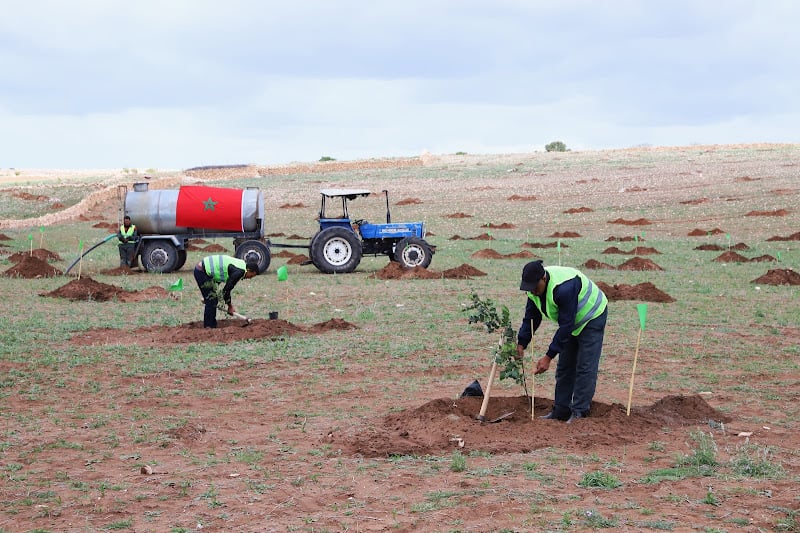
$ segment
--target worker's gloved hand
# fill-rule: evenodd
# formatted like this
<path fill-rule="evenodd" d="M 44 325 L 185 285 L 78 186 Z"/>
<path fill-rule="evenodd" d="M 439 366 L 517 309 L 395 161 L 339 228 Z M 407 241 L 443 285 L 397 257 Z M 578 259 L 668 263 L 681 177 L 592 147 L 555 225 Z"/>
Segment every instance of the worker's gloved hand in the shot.
<path fill-rule="evenodd" d="M 525 349 L 522 345 L 518 344 L 517 343 L 516 350 L 516 359 L 518 360 L 522 360 L 524 356 L 524 353 Z"/>
<path fill-rule="evenodd" d="M 550 363 L 552 360 L 548 355 L 544 355 L 537 361 L 536 366 L 535 374 L 540 374 L 545 372 L 549 369 Z"/>

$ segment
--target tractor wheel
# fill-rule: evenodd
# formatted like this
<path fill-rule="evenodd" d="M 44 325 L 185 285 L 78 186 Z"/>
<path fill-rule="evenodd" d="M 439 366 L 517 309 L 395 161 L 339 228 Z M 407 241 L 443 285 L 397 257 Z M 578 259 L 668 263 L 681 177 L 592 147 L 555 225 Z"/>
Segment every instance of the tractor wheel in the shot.
<path fill-rule="evenodd" d="M 324 273 L 350 273 L 356 269 L 362 258 L 362 245 L 354 232 L 342 227 L 331 227 L 317 234 L 311 241 L 310 253 L 313 264 Z"/>
<path fill-rule="evenodd" d="M 432 250 L 426 241 L 417 237 L 407 237 L 399 241 L 395 247 L 394 258 L 403 268 L 410 269 L 419 266 L 426 269 L 432 261 Z"/>
<path fill-rule="evenodd" d="M 236 257 L 245 261 L 246 262 L 253 260 L 257 261 L 259 269 L 259 273 L 265 272 L 269 267 L 271 260 L 271 256 L 269 247 L 260 241 L 254 240 L 247 240 L 236 247 L 235 254 Z"/>
<path fill-rule="evenodd" d="M 141 254 L 142 266 L 149 272 L 168 273 L 174 271 L 179 262 L 179 254 L 177 248 L 170 240 L 149 240 L 143 244 Z"/>

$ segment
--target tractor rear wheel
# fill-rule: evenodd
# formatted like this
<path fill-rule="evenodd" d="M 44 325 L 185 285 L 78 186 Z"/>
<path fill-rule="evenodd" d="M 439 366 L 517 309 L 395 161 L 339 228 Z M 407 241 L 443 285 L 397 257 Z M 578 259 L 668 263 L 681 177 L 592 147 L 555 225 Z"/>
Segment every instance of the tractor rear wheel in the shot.
<path fill-rule="evenodd" d="M 403 268 L 410 269 L 418 266 L 426 269 L 432 261 L 432 250 L 426 241 L 418 237 L 408 237 L 400 240 L 395 247 L 394 258 Z"/>
<path fill-rule="evenodd" d="M 311 242 L 310 253 L 313 264 L 323 273 L 350 273 L 356 269 L 362 258 L 362 244 L 354 232 L 342 227 L 330 227 L 315 235 Z"/>

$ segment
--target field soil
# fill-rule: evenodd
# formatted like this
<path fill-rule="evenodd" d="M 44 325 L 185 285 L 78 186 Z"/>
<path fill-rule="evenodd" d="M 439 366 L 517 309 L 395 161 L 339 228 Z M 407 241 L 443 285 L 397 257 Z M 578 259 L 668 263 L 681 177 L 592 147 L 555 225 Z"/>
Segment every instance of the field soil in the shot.
<path fill-rule="evenodd" d="M 121 316 L 102 326 L 78 327 L 48 347 L 30 346 L 30 358 L 1 357 L 3 433 L 0 531 L 561 531 L 608 528 L 630 531 L 797 531 L 800 527 L 800 439 L 798 427 L 800 323 L 776 319 L 774 323 L 734 325 L 677 323 L 696 303 L 682 285 L 662 276 L 677 269 L 663 247 L 679 241 L 710 275 L 740 263 L 757 262 L 758 273 L 738 282 L 782 302 L 797 302 L 799 279 L 796 269 L 800 154 L 796 149 L 766 158 L 756 148 L 742 148 L 740 168 L 708 147 L 702 160 L 695 149 L 663 149 L 665 163 L 611 165 L 604 173 L 528 169 L 528 180 L 543 176 L 567 185 L 565 198 L 502 180 L 519 178 L 518 166 L 499 156 L 461 160 L 430 156 L 395 161 L 400 171 L 430 168 L 442 176 L 475 166 L 501 166 L 505 175 L 471 178 L 469 190 L 450 205 L 425 185 L 436 178 L 407 176 L 398 204 L 435 210 L 439 248 L 430 269 L 405 270 L 392 262 L 353 277 L 390 294 L 403 284 L 413 293 L 404 306 L 422 305 L 427 293 L 466 294 L 500 267 L 516 272 L 525 262 L 546 253 L 550 264 L 586 237 L 599 243 L 579 264 L 615 304 L 673 306 L 673 335 L 653 348 L 629 327 L 607 346 L 591 416 L 571 424 L 539 418 L 552 409 L 552 372 L 521 387 L 495 383 L 483 423 L 477 419 L 484 397 L 462 395 L 474 379 L 486 390 L 492 342 L 476 347 L 477 333 L 461 344 L 451 329 L 452 353 L 438 353 L 435 314 L 424 322 L 377 331 L 397 344 L 423 342 L 407 356 L 417 362 L 400 367 L 393 352 L 381 353 L 374 323 L 337 317 L 336 301 L 322 321 L 287 306 L 276 319 L 250 314 L 251 322 L 221 316 L 217 330 L 203 329 L 199 294 L 190 275 L 183 293 L 168 291 L 163 279 L 139 269 L 90 267 L 81 275 L 63 275 L 65 260 L 47 248 L 5 254 L 1 282 L 49 283 L 18 306 L 47 308 L 67 302 L 77 314 L 99 305 L 126 305 Z M 497 206 L 512 204 L 589 220 L 560 218 L 532 239 L 527 217 L 486 210 L 486 198 L 479 193 L 497 192 Z M 54 227 L 96 220 L 108 212 L 110 193 L 46 218 Z M 217 354 L 204 365 L 137 369 L 129 361 L 157 352 L 167 360 L 176 349 L 187 356 L 213 350 Z M 147 308 L 159 302 L 179 306 L 192 299 L 191 312 L 179 323 L 154 323 Z M 724 236 L 732 232 L 760 250 L 766 242 L 781 242 L 784 263 L 771 254 L 735 253 Z M 343 163 L 327 172 L 360 171 L 359 180 L 369 184 L 369 172 L 394 168 L 389 161 Z M 85 365 L 75 360 L 44 364 L 44 352 L 107 353 Z M 236 173 L 233 169 L 202 169 L 185 175 L 221 186 Z M 253 167 L 263 177 L 315 174 L 314 164 L 285 168 Z M 748 475 L 733 468 L 744 456 L 765 470 L 777 466 L 778 473 Z M 319 298 L 319 284 L 347 284 L 348 277 L 319 276 L 302 298 Z M 24 220 L 6 221 L 3 243 L 27 236 Z M 481 241 L 448 263 L 446 242 Z M 620 487 L 584 484 L 588 475 L 601 473 L 620 479 Z M 694 463 L 710 437 L 717 466 Z M 304 270 L 305 255 L 274 251 L 273 256 Z M 634 379 L 631 357 L 641 346 L 645 376 Z M 326 364 L 300 355 L 321 345 L 327 347 Z M 279 203 L 286 211 L 314 210 L 293 197 Z M 768 372 L 772 354 L 779 354 L 787 371 Z M 763 307 L 737 292 L 730 305 Z M 286 346 L 284 357 L 259 360 L 259 354 Z M 532 356 L 544 351 L 550 337 L 535 338 Z M 199 254 L 226 250 L 206 242 Z M 143 326 L 124 317 L 141 311 Z M 604 164 L 617 153 L 594 154 Z M 678 384 L 686 371 L 694 385 Z M 473 359 L 451 357 L 470 349 Z M 753 357 L 751 364 L 721 362 Z M 712 236 L 717 244 L 693 248 Z M 39 377 L 20 379 L 34 368 Z M 375 302 L 364 302 L 363 318 Z"/>

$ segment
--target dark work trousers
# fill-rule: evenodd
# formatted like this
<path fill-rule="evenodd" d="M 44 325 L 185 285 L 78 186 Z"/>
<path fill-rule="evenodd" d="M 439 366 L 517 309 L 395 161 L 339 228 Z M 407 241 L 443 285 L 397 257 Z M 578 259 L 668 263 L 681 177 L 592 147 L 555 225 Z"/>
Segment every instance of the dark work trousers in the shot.
<path fill-rule="evenodd" d="M 133 263 L 134 253 L 136 247 L 135 243 L 120 243 L 119 246 L 120 266 L 126 266 L 131 267 Z"/>
<path fill-rule="evenodd" d="M 602 314 L 589 322 L 578 336 L 571 336 L 558 357 L 555 379 L 556 383 L 555 387 L 554 412 L 557 417 L 566 419 L 572 414 L 588 416 L 595 391 L 607 317 L 607 308 Z"/>
<path fill-rule="evenodd" d="M 194 270 L 194 276 L 202 295 L 205 307 L 204 310 L 204 328 L 217 328 L 216 314 L 218 301 L 215 290 L 215 285 L 212 277 L 207 274 L 201 263 L 196 266 Z"/>

